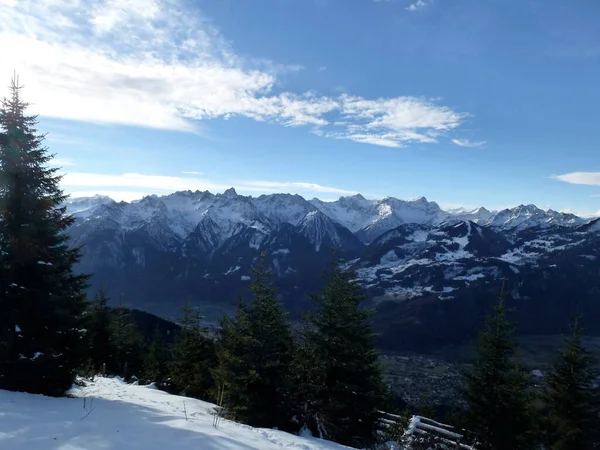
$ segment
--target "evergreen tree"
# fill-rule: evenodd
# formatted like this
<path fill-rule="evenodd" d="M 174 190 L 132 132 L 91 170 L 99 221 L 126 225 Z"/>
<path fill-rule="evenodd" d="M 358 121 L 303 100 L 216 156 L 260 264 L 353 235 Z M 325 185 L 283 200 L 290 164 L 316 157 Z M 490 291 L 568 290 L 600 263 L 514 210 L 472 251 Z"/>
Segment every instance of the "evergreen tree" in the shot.
<path fill-rule="evenodd" d="M 325 278 L 326 283 L 320 295 L 312 296 L 317 304 L 316 313 L 307 316 L 307 325 L 302 335 L 295 366 L 300 378 L 297 382 L 298 388 L 296 395 L 297 416 L 303 426 L 309 427 L 315 434 L 347 445 L 364 446 L 374 442 L 376 427 L 380 418 L 379 411 L 385 401 L 385 390 L 378 355 L 374 349 L 374 336 L 368 321 L 372 311 L 358 308 L 364 299 L 359 287 L 353 280 L 356 276 L 351 272 L 341 271 L 333 258 L 331 267 Z"/>
<path fill-rule="evenodd" d="M 165 345 L 157 329 L 156 330 L 152 341 L 145 356 L 143 366 L 144 376 L 149 382 L 161 383 L 164 381 L 166 374 L 167 361 Z"/>
<path fill-rule="evenodd" d="M 80 260 L 80 250 L 68 248 L 66 230 L 73 222 L 63 205 L 67 197 L 59 187 L 60 177 L 57 168 L 49 168 L 47 164 L 53 156 L 43 145 L 44 136 L 36 131 L 37 117 L 26 115 L 27 104 L 21 98 L 21 88 L 15 76 L 10 85 L 10 98 L 2 100 L 0 111 L 0 388 L 61 396 L 72 384 L 77 370 L 85 360 L 85 333 L 81 324 L 86 304 L 85 292 L 87 276 L 74 274 L 72 266 Z"/>
<path fill-rule="evenodd" d="M 138 372 L 141 368 L 142 356 L 143 339 L 136 325 L 131 319 L 129 311 L 123 307 L 121 301 L 119 306 L 111 311 L 111 317 L 110 332 L 114 350 L 114 357 L 110 365 L 107 364 L 107 371 L 121 376 L 126 379 Z"/>
<path fill-rule="evenodd" d="M 467 403 L 466 425 L 468 430 L 478 442 L 477 450 L 530 450 L 535 447 L 537 437 L 535 411 L 533 407 L 533 397 L 529 390 L 529 376 L 521 366 L 513 361 L 515 346 L 512 340 L 513 328 L 506 318 L 502 293 L 498 303 L 494 308 L 492 314 L 487 318 L 477 344 L 477 355 L 470 370 L 466 374 L 466 382 L 465 399 Z"/>
<path fill-rule="evenodd" d="M 248 322 L 248 306 L 239 298 L 234 315 L 230 317 L 226 316 L 221 319 L 218 333 L 217 348 L 218 363 L 213 373 L 216 381 L 218 390 L 227 390 L 225 400 L 228 415 L 233 419 L 246 421 L 251 400 L 251 394 L 247 388 L 254 379 L 254 373 L 248 351 L 253 345 L 253 339 Z"/>
<path fill-rule="evenodd" d="M 233 417 L 252 426 L 289 428 L 290 396 L 291 384 L 290 371 L 293 343 L 287 316 L 282 306 L 276 299 L 276 292 L 269 279 L 272 273 L 264 268 L 264 255 L 260 255 L 256 268 L 252 272 L 252 279 L 250 287 L 252 299 L 248 306 L 239 302 L 234 318 L 223 319 L 219 342 L 219 364 L 216 375 L 225 388 L 226 408 Z"/>
<path fill-rule="evenodd" d="M 207 400 L 211 399 L 211 395 L 214 385 L 214 381 L 211 372 L 216 365 L 216 355 L 214 342 L 206 333 L 201 326 L 201 317 L 198 311 L 193 309 L 187 301 L 180 322 L 181 327 L 177 335 L 173 351 L 174 357 L 170 369 L 170 377 L 175 389 L 179 392 L 191 397 Z"/>
<path fill-rule="evenodd" d="M 100 373 L 104 364 L 110 372 L 113 368 L 113 361 L 115 352 L 114 345 L 114 339 L 111 333 L 111 314 L 110 309 L 107 305 L 107 299 L 105 291 L 101 289 L 97 294 L 93 302 L 91 302 L 86 319 L 85 327 L 87 331 L 88 345 L 88 359 L 89 369 L 93 374 Z"/>
<path fill-rule="evenodd" d="M 546 377 L 547 385 L 543 395 L 547 409 L 546 421 L 547 435 L 546 441 L 549 450 L 588 450 L 600 448 L 600 392 L 596 382 L 598 374 L 594 367 L 594 360 L 591 354 L 583 346 L 581 340 L 582 329 L 577 318 L 571 326 L 572 334 L 565 342 L 565 350 L 559 351 L 557 359 Z"/>

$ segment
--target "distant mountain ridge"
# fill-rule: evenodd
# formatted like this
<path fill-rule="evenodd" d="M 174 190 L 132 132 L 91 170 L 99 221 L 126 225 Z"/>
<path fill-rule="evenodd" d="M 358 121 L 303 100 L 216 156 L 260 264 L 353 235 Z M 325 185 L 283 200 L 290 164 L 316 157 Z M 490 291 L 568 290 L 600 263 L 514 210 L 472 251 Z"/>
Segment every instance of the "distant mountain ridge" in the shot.
<path fill-rule="evenodd" d="M 135 202 L 117 202 L 106 196 L 75 198 L 67 203 L 68 211 L 78 218 L 84 219 L 101 207 L 117 209 L 123 213 L 119 216 L 126 226 L 135 226 L 142 221 L 151 219 L 154 215 L 162 213 L 166 216 L 174 233 L 183 238 L 205 217 L 209 217 L 218 225 L 222 239 L 232 235 L 235 224 L 254 222 L 269 226 L 279 223 L 289 223 L 295 226 L 310 213 L 317 210 L 355 234 L 362 241 L 368 243 L 384 233 L 406 223 L 436 225 L 449 221 L 469 221 L 506 230 L 519 230 L 535 227 L 563 226 L 576 227 L 591 221 L 574 215 L 550 210 L 545 211 L 534 205 L 522 205 L 498 211 L 490 211 L 482 207 L 470 211 L 464 210 L 445 211 L 435 202 L 428 201 L 425 197 L 409 200 L 402 200 L 392 197 L 376 200 L 368 200 L 360 194 L 342 197 L 335 201 L 327 202 L 314 198 L 308 201 L 299 195 L 285 194 L 273 194 L 256 197 L 238 195 L 233 187 L 220 194 L 213 194 L 207 191 L 181 191 L 163 196 L 152 195 Z"/>
<path fill-rule="evenodd" d="M 500 278 L 509 281 L 512 301 L 544 318 L 539 324 L 526 314 L 522 321 L 524 330 L 544 333 L 557 328 L 568 312 L 560 308 L 576 308 L 577 304 L 558 299 L 579 292 L 581 304 L 600 314 L 600 301 L 593 300 L 600 287 L 596 276 L 600 271 L 600 219 L 587 219 L 526 204 L 496 212 L 484 209 L 445 211 L 437 204 L 423 197 L 407 201 L 390 197 L 372 201 L 358 194 L 329 202 L 288 194 L 241 196 L 232 188 L 222 193 L 184 191 L 162 196 L 151 195 L 134 202 L 118 202 L 102 196 L 70 200 L 66 206 L 76 221 L 70 232 L 72 244 L 83 246 L 84 256 L 77 269 L 92 274 L 92 291 L 105 286 L 115 300 L 122 294 L 126 305 L 173 318 L 186 297 L 200 305 L 211 319 L 230 309 L 239 295 L 246 295 L 253 265 L 259 254 L 266 254 L 266 263 L 273 271 L 282 299 L 293 315 L 307 308 L 307 292 L 314 292 L 320 287 L 320 274 L 329 263 L 331 247 L 357 275 L 357 281 L 365 288 L 370 304 L 381 312 L 376 317 L 382 340 L 390 347 L 436 345 L 443 339 L 451 341 L 471 332 L 482 312 L 483 299 L 496 298 Z M 464 325 L 451 333 L 457 323 Z M 548 303 L 542 296 L 555 299 Z M 439 327 L 432 332 L 432 323 Z"/>

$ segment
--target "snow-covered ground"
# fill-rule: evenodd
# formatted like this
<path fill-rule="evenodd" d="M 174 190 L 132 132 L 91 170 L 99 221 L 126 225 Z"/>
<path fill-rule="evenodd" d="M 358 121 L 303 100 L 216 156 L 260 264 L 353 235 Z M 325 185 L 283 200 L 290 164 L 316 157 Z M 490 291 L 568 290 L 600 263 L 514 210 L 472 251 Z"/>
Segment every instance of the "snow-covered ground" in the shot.
<path fill-rule="evenodd" d="M 94 383 L 88 382 L 86 387 L 75 387 L 70 394 L 76 398 L 54 398 L 0 390 L 0 449 L 7 450 L 142 450 L 163 449 L 176 450 L 188 449 L 201 450 L 278 450 L 284 448 L 290 450 L 340 450 L 349 448 L 334 443 L 310 437 L 301 437 L 270 429 L 257 429 L 222 419 L 217 429 L 213 425 L 213 405 L 202 401 L 168 394 L 152 387 L 129 385 L 118 379 L 110 378 L 98 378 Z"/>

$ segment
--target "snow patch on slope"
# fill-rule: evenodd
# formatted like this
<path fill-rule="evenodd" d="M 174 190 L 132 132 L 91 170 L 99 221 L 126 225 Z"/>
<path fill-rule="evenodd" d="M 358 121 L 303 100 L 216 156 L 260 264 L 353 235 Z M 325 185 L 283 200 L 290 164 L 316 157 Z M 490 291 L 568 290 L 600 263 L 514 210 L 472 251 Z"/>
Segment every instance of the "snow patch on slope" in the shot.
<path fill-rule="evenodd" d="M 223 419 L 217 429 L 213 427 L 213 413 L 215 405 L 195 399 L 175 396 L 156 389 L 153 385 L 147 386 L 129 385 L 117 378 L 97 378 L 95 382 L 89 383 L 83 387 L 74 387 L 71 393 L 74 398 L 54 398 L 0 390 L 0 403 L 2 407 L 2 419 L 0 423 L 0 447 L 15 450 L 89 450 L 93 449 L 172 450 L 204 449 L 211 450 L 340 450 L 349 448 L 332 442 L 310 437 L 302 437 L 275 430 L 253 428 Z"/>

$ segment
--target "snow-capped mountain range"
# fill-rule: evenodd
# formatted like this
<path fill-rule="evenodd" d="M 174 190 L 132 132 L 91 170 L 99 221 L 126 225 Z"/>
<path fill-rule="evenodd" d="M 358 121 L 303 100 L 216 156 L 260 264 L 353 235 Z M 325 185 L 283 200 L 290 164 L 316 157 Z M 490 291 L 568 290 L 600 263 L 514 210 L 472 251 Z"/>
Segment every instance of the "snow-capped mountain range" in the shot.
<path fill-rule="evenodd" d="M 218 237 L 218 245 L 240 230 L 239 225 L 269 229 L 282 223 L 287 223 L 296 226 L 302 222 L 317 220 L 331 232 L 337 229 L 330 223 L 333 221 L 354 233 L 362 242 L 369 243 L 384 233 L 401 225 L 409 223 L 432 225 L 455 221 L 468 221 L 505 230 L 521 230 L 526 228 L 559 226 L 574 227 L 582 225 L 589 221 L 574 215 L 550 210 L 545 211 L 533 205 L 521 205 L 514 208 L 491 212 L 483 207 L 472 210 L 443 211 L 438 204 L 423 197 L 412 200 L 401 200 L 391 197 L 380 200 L 368 200 L 360 194 L 344 197 L 332 202 L 326 202 L 315 198 L 309 201 L 298 195 L 284 194 L 263 195 L 255 198 L 239 195 L 231 188 L 221 194 L 185 191 L 159 197 L 154 195 L 130 203 L 122 202 L 118 203 L 106 196 L 98 196 L 71 200 L 67 205 L 68 211 L 78 219 L 93 220 L 101 216 L 110 217 L 117 224 L 130 230 L 160 219 L 166 219 L 166 225 L 177 238 L 183 240 L 205 221 L 210 223 Z"/>
<path fill-rule="evenodd" d="M 374 201 L 357 194 L 329 202 L 288 194 L 276 194 L 254 197 L 238 195 L 232 188 L 220 194 L 184 191 L 162 196 L 153 195 L 131 203 L 117 202 L 102 196 L 74 199 L 67 203 L 67 211 L 77 219 L 70 233 L 73 244 L 83 246 L 84 256 L 79 269 L 93 275 L 92 288 L 106 287 L 114 297 L 123 294 L 126 303 L 167 316 L 178 313 L 172 303 L 181 303 L 185 297 L 219 311 L 228 309 L 237 296 L 247 291 L 253 264 L 260 253 L 267 254 L 267 263 L 274 273 L 282 298 L 291 309 L 302 310 L 306 302 L 306 293 L 318 289 L 320 272 L 328 263 L 332 247 L 357 274 L 357 281 L 366 288 L 369 300 L 383 310 L 407 308 L 420 299 L 434 299 L 453 308 L 462 307 L 464 297 L 496 285 L 500 277 L 516 281 L 511 297 L 525 299 L 529 280 L 546 277 L 558 267 L 556 274 L 568 273 L 563 264 L 585 267 L 584 273 L 597 273 L 600 247 L 600 219 L 591 220 L 530 205 L 495 211 L 485 209 L 444 211 L 439 205 L 424 198 L 405 200 L 389 197 Z M 567 279 L 555 292 L 572 282 Z"/>

